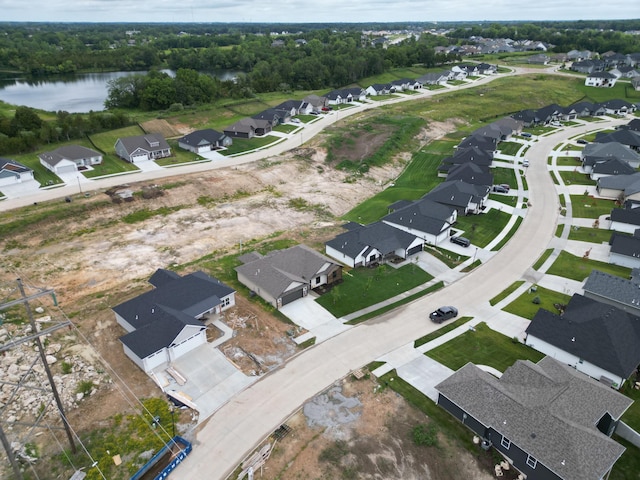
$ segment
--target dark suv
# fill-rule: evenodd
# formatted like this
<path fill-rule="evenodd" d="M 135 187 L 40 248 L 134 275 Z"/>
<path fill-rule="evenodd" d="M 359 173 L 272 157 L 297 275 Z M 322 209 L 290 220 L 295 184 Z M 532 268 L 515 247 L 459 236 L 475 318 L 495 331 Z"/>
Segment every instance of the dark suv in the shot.
<path fill-rule="evenodd" d="M 449 306 L 442 306 L 430 314 L 429 316 L 432 321 L 436 323 L 441 323 L 446 320 L 454 318 L 458 315 L 458 311 L 455 307 Z"/>
<path fill-rule="evenodd" d="M 471 243 L 470 240 L 464 237 L 458 236 L 451 236 L 450 239 L 451 242 L 464 247 L 469 247 Z"/>

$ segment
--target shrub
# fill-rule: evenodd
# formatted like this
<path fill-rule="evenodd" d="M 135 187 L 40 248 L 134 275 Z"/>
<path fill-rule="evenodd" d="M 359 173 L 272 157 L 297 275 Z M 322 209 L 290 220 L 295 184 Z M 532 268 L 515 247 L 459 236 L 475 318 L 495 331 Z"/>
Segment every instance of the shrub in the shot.
<path fill-rule="evenodd" d="M 435 425 L 431 425 L 427 426 L 423 424 L 419 424 L 413 428 L 411 433 L 414 444 L 420 446 L 433 446 L 437 445 L 437 429 Z"/>
<path fill-rule="evenodd" d="M 71 364 L 67 362 L 63 361 L 61 364 L 62 373 L 64 374 L 68 374 L 72 372 L 72 364 Z"/>

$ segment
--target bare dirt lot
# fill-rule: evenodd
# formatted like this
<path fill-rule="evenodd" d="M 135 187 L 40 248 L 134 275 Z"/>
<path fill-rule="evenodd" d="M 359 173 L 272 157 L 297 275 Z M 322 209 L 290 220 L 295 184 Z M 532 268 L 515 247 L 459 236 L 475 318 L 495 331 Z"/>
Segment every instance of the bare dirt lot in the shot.
<path fill-rule="evenodd" d="M 103 191 L 73 201 L 86 203 L 88 209 L 72 218 L 61 220 L 43 220 L 3 239 L 3 254 L 0 260 L 0 281 L 10 282 L 19 276 L 31 285 L 54 288 L 61 306 L 77 328 L 76 334 L 64 333 L 62 353 L 75 354 L 105 366 L 115 384 L 99 388 L 96 394 L 69 411 L 70 422 L 79 433 L 93 428 L 106 418 L 131 408 L 131 397 L 141 398 L 161 395 L 156 385 L 125 356 L 118 338 L 123 334 L 110 308 L 150 288 L 146 280 L 158 268 L 180 268 L 185 272 L 203 268 L 225 255 L 256 247 L 261 241 L 285 238 L 317 247 L 340 231 L 341 215 L 393 182 L 402 170 L 411 152 L 402 153 L 383 167 L 371 168 L 366 175 L 355 178 L 327 165 L 321 139 L 285 154 L 255 163 L 157 182 L 162 195 L 144 200 L 141 192 L 152 184 L 123 184 L 123 188 L 134 192 L 133 201 L 114 203 Z M 348 395 L 356 395 L 362 405 L 357 425 L 332 429 L 318 425 L 299 430 L 280 444 L 268 466 L 271 472 L 283 472 L 266 478 L 337 478 L 335 472 L 367 463 L 366 475 L 352 478 L 479 478 L 474 461 L 451 455 L 447 449 L 434 449 L 432 455 L 411 449 L 402 438 L 421 414 L 409 410 L 401 399 L 391 392 L 374 395 L 372 382 L 342 385 Z M 246 373 L 264 373 L 297 352 L 289 337 L 292 327 L 248 299 L 238 296 L 236 308 L 227 315 L 237 333 L 221 350 Z M 319 460 L 316 455 L 341 438 L 355 448 L 336 463 Z M 340 153 L 361 160 L 376 140 L 363 134 Z M 423 143 L 453 129 L 453 123 L 431 125 L 419 135 Z M 295 461 L 285 451 L 294 439 L 302 445 L 315 445 L 294 455 Z M 263 358 L 262 371 L 251 356 Z M 302 416 L 290 422 L 305 422 Z"/>
<path fill-rule="evenodd" d="M 493 461 L 479 449 L 475 456 L 448 441 L 438 430 L 433 430 L 434 446 L 418 445 L 413 439 L 413 429 L 419 426 L 429 429 L 430 419 L 390 389 L 381 389 L 374 380 L 364 378 L 358 381 L 351 377 L 340 382 L 311 400 L 285 424 L 292 430 L 285 436 L 274 443 L 274 436 L 270 440 L 273 449 L 271 456 L 262 468 L 262 478 L 267 480 L 326 479 L 453 479 L 472 478 L 476 480 L 490 480 L 492 475 L 481 472 L 480 464 Z"/>

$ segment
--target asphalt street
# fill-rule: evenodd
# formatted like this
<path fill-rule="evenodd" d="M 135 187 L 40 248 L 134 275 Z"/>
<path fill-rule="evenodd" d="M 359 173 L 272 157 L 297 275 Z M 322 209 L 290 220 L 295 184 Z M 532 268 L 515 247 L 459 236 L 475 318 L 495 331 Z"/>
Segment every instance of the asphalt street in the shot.
<path fill-rule="evenodd" d="M 542 137 L 526 152 L 531 164 L 525 174 L 528 185 L 530 207 L 518 230 L 499 252 L 472 272 L 443 289 L 342 333 L 298 354 L 278 370 L 264 377 L 235 397 L 214 414 L 199 431 L 192 454 L 172 475 L 178 480 L 187 480 L 195 478 L 225 479 L 252 450 L 257 444 L 268 436 L 306 401 L 351 372 L 407 344 L 439 327 L 426 319 L 425 313 L 447 304 L 456 305 L 463 316 L 472 316 L 488 322 L 498 313 L 489 306 L 488 300 L 522 278 L 552 242 L 558 221 L 559 207 L 558 195 L 548 170 L 547 158 L 552 149 L 564 139 L 607 126 L 600 123 L 562 129 L 556 133 Z M 620 124 L 625 120 L 613 120 L 610 125 Z"/>

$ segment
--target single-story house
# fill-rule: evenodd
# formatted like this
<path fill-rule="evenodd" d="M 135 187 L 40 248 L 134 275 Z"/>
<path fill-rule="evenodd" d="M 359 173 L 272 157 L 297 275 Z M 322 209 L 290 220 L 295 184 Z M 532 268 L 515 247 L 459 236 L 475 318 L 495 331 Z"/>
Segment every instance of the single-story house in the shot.
<path fill-rule="evenodd" d="M 235 291 L 218 280 L 200 271 L 183 276 L 171 271 L 159 269 L 151 277 L 149 281 L 155 288 L 113 308 L 117 323 L 128 332 L 120 338 L 126 355 L 144 371 L 149 372 L 155 368 L 167 364 L 206 342 L 206 327 L 201 319 L 206 315 L 218 315 L 235 305 Z"/>
<path fill-rule="evenodd" d="M 198 130 L 186 135 L 178 140 L 178 146 L 186 150 L 196 153 L 208 152 L 222 148 L 231 146 L 233 142 L 231 138 L 224 134 L 212 129 L 204 129 L 202 130 Z"/>
<path fill-rule="evenodd" d="M 452 207 L 456 209 L 460 215 L 477 214 L 481 212 L 488 198 L 491 186 L 474 185 L 459 181 L 445 181 L 437 186 L 425 195 L 423 197 L 444 205 Z"/>
<path fill-rule="evenodd" d="M 609 229 L 612 230 L 624 233 L 633 234 L 640 226 L 640 209 L 633 207 L 626 208 L 632 203 L 625 202 L 625 208 L 614 208 L 611 210 L 610 219 L 611 221 Z"/>
<path fill-rule="evenodd" d="M 640 318 L 607 303 L 603 303 L 579 294 L 574 294 L 561 315 L 540 308 L 526 330 L 525 344 L 611 387 L 620 388 L 640 364 Z"/>
<path fill-rule="evenodd" d="M 257 135 L 256 131 L 257 127 L 257 124 L 255 120 L 251 118 L 244 118 L 224 129 L 224 134 L 232 138 L 245 138 L 250 139 Z"/>
<path fill-rule="evenodd" d="M 600 178 L 615 175 L 630 175 L 636 172 L 634 168 L 630 166 L 628 162 L 616 158 L 613 158 L 598 162 L 593 165 L 590 175 L 591 179 L 596 181 Z"/>
<path fill-rule="evenodd" d="M 616 76 L 608 72 L 600 71 L 596 71 L 589 74 L 585 80 L 585 86 L 600 87 L 606 88 L 610 88 L 614 86 L 617 80 Z"/>
<path fill-rule="evenodd" d="M 0 157 L 0 186 L 5 186 L 17 184 L 34 179 L 33 170 L 18 162 L 10 159 Z"/>
<path fill-rule="evenodd" d="M 630 268 L 640 268 L 640 229 L 635 231 L 632 236 L 617 232 L 613 232 L 609 242 L 610 247 L 609 264 L 618 265 Z"/>
<path fill-rule="evenodd" d="M 619 129 L 611 133 L 601 132 L 597 132 L 594 142 L 597 143 L 619 143 L 626 146 L 640 153 L 640 132 L 628 129 Z"/>
<path fill-rule="evenodd" d="M 146 161 L 169 157 L 171 156 L 171 150 L 169 145 L 161 134 L 150 133 L 144 135 L 120 138 L 115 142 L 115 150 L 117 155 L 121 158 L 131 163 L 137 163 L 141 161 Z"/>
<path fill-rule="evenodd" d="M 627 279 L 594 269 L 592 270 L 583 287 L 585 297 L 590 298 L 599 302 L 611 305 L 636 317 L 640 317 L 640 271 L 632 269 L 631 278 Z"/>
<path fill-rule="evenodd" d="M 367 225 L 351 223 L 347 225 L 348 230 L 325 243 L 325 253 L 329 256 L 346 265 L 354 268 L 401 258 L 405 259 L 423 250 L 424 240 L 414 235 L 380 221 Z"/>
<path fill-rule="evenodd" d="M 538 54 L 527 57 L 527 62 L 530 64 L 547 65 L 549 62 L 551 58 L 547 55 L 543 54 Z"/>
<path fill-rule="evenodd" d="M 469 184 L 491 186 L 493 185 L 494 177 L 489 168 L 490 167 L 477 165 L 471 162 L 454 165 L 446 171 L 446 181 L 462 181 Z"/>
<path fill-rule="evenodd" d="M 458 147 L 455 151 L 453 156 L 444 158 L 438 168 L 438 174 L 441 176 L 446 176 L 451 169 L 458 165 L 469 163 L 488 168 L 493 164 L 493 151 L 484 150 L 479 147 L 474 146 L 472 147 Z"/>
<path fill-rule="evenodd" d="M 329 99 L 325 96 L 319 96 L 312 94 L 310 94 L 303 99 L 303 102 L 309 106 L 310 106 L 310 110 L 306 113 L 315 112 L 320 112 L 324 108 L 326 108 L 329 104 Z"/>
<path fill-rule="evenodd" d="M 640 200 L 640 172 L 629 175 L 620 175 L 604 177 L 597 180 L 596 189 L 599 196 L 607 198 L 625 201 L 630 200 Z"/>
<path fill-rule="evenodd" d="M 611 142 L 607 143 L 591 143 L 585 146 L 581 153 L 582 165 L 585 173 L 590 173 L 594 165 L 599 162 L 611 159 L 617 159 L 627 162 L 632 168 L 636 168 L 640 167 L 640 154 L 627 146 L 617 142 Z"/>
<path fill-rule="evenodd" d="M 367 87 L 366 91 L 367 95 L 372 96 L 383 95 L 387 95 L 396 89 L 389 83 L 386 84 L 373 84 Z"/>
<path fill-rule="evenodd" d="M 422 198 L 394 211 L 382 218 L 382 222 L 420 238 L 427 244 L 436 245 L 448 238 L 450 234 L 450 227 L 457 221 L 457 213 L 456 209 L 437 203 L 425 198 Z"/>
<path fill-rule="evenodd" d="M 510 465 L 529 479 L 562 480 L 603 480 L 626 449 L 610 438 L 617 426 L 620 419 L 634 401 L 602 384 L 549 357 L 545 357 L 536 364 L 526 360 L 518 360 L 498 378 L 469 362 L 435 387 L 438 393 L 437 403 L 473 432 L 484 449 L 495 448 Z"/>
<path fill-rule="evenodd" d="M 605 110 L 608 115 L 624 115 L 628 113 L 633 113 L 636 109 L 635 105 L 627 101 L 620 99 L 612 99 L 599 104 L 606 109 Z"/>
<path fill-rule="evenodd" d="M 324 95 L 328 100 L 329 105 L 345 104 L 343 103 L 361 102 L 366 100 L 366 91 L 358 86 L 353 88 L 348 88 L 335 90 L 331 91 Z"/>
<path fill-rule="evenodd" d="M 446 83 L 449 79 L 449 71 L 442 71 L 444 72 L 428 73 L 418 78 L 418 80 L 424 85 L 442 85 Z"/>
<path fill-rule="evenodd" d="M 239 281 L 253 292 L 275 307 L 279 308 L 307 295 L 311 290 L 336 284 L 342 282 L 342 267 L 325 256 L 304 245 L 298 245 L 287 249 L 274 251 L 264 255 L 254 252 L 241 256 L 242 265 L 235 268 Z"/>
<path fill-rule="evenodd" d="M 56 174 L 63 173 L 72 173 L 77 172 L 79 168 L 102 164 L 103 157 L 102 154 L 96 151 L 83 146 L 75 145 L 67 145 L 48 152 L 44 152 L 38 155 L 41 164 L 46 168 Z"/>

